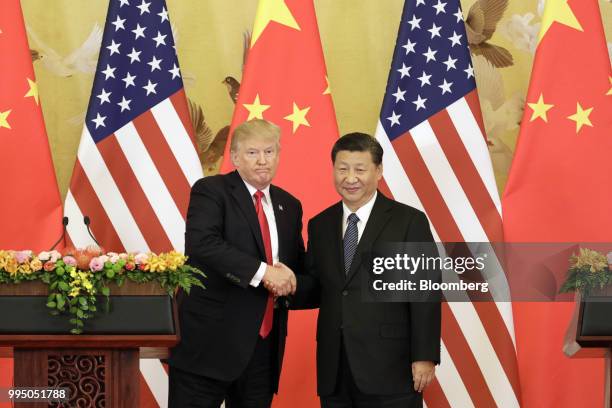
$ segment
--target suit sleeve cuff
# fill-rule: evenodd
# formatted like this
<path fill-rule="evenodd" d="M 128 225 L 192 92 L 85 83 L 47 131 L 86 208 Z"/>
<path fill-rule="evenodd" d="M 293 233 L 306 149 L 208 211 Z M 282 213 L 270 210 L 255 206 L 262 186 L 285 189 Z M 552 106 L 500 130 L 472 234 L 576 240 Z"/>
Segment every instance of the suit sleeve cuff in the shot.
<path fill-rule="evenodd" d="M 258 287 L 264 277 L 267 265 L 266 263 L 262 262 L 259 267 L 256 273 L 250 282 L 250 285 L 254 287 Z"/>

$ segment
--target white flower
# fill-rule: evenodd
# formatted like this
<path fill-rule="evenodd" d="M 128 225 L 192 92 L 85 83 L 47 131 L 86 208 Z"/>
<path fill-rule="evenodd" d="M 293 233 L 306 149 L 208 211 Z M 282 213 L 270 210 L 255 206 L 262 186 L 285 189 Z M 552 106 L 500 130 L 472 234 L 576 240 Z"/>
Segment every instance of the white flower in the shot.
<path fill-rule="evenodd" d="M 606 256 L 607 257 L 607 261 L 609 265 L 612 265 L 612 251 L 610 252 L 608 252 Z"/>
<path fill-rule="evenodd" d="M 148 254 L 144 253 L 138 253 L 134 258 L 135 263 L 138 265 L 142 264 L 147 262 L 149 258 Z"/>
<path fill-rule="evenodd" d="M 38 253 L 38 258 L 42 261 L 44 262 L 49 260 L 51 255 L 49 252 L 45 251 Z"/>
<path fill-rule="evenodd" d="M 62 256 L 60 252 L 56 250 L 54 250 L 50 252 L 50 260 L 51 262 L 55 262 L 61 258 Z"/>

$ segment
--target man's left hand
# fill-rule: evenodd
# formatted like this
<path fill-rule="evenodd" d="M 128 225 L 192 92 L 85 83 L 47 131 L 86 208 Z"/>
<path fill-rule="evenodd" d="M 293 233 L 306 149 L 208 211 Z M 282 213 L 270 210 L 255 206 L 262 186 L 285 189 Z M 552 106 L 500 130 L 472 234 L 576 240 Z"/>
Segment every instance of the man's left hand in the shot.
<path fill-rule="evenodd" d="M 429 385 L 434 378 L 435 374 L 435 366 L 433 362 L 429 361 L 416 361 L 412 363 L 412 373 L 415 391 L 422 392 L 427 385 Z"/>

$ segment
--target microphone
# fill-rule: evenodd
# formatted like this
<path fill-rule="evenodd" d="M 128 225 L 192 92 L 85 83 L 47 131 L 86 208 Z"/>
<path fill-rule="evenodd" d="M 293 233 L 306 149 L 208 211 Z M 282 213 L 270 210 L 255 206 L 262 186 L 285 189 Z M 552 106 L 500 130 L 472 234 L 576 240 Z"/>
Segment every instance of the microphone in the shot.
<path fill-rule="evenodd" d="M 63 240 L 65 245 L 65 238 L 66 228 L 69 223 L 69 218 L 66 216 L 64 216 L 62 220 L 63 229 L 62 233 L 60 237 L 51 248 L 49 251 L 50 251 L 54 250 L 59 243 Z"/>
<path fill-rule="evenodd" d="M 100 247 L 100 245 L 91 232 L 90 227 L 90 223 L 91 223 L 90 219 L 86 214 L 83 219 L 83 221 L 87 228 L 87 231 L 89 235 L 96 244 Z"/>

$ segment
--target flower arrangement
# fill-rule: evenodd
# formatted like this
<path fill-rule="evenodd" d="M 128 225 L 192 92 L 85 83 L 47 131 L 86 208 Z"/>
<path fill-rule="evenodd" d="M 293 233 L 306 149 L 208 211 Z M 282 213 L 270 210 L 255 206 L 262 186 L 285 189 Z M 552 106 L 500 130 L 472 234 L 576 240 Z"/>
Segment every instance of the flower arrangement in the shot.
<path fill-rule="evenodd" d="M 586 248 L 580 248 L 579 254 L 570 256 L 570 265 L 566 280 L 560 289 L 561 294 L 574 291 L 579 291 L 586 296 L 594 290 L 603 289 L 612 282 L 612 272 L 610 268 L 610 262 L 612 259 L 612 251 L 607 256 L 597 251 Z"/>
<path fill-rule="evenodd" d="M 152 253 L 106 253 L 100 248 L 91 246 L 84 249 L 68 248 L 61 253 L 57 251 L 46 251 L 36 254 L 30 250 L 16 251 L 0 250 L 0 284 L 18 284 L 22 282 L 39 280 L 48 285 L 49 292 L 46 305 L 54 316 L 66 312 L 70 315 L 70 322 L 73 326 L 70 333 L 77 334 L 82 333 L 85 320 L 94 316 L 97 311 L 96 296 L 105 296 L 108 304 L 110 292 L 109 283 L 113 282 L 121 287 L 126 279 L 137 283 L 156 282 L 172 297 L 179 286 L 188 293 L 193 285 L 205 288 L 198 276 L 205 277 L 204 273 L 186 263 L 187 257 L 179 252 L 173 251 L 158 254 Z"/>

